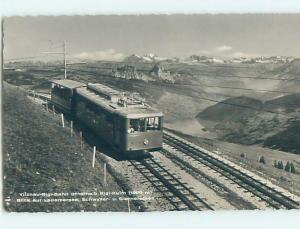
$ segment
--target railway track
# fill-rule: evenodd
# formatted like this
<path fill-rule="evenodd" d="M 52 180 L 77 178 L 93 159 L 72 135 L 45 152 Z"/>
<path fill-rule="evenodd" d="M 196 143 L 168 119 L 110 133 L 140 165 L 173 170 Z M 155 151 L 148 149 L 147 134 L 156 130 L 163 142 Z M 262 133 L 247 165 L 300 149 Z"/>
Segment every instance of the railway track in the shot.
<path fill-rule="evenodd" d="M 271 206 L 276 209 L 300 209 L 299 202 L 295 200 L 291 197 L 279 191 L 268 185 L 260 180 L 254 178 L 237 168 L 236 166 L 230 165 L 221 159 L 210 154 L 206 151 L 164 130 L 164 142 L 197 162 L 201 163 L 219 173 L 245 189 L 269 204 Z"/>
<path fill-rule="evenodd" d="M 179 211 L 184 210 L 213 210 L 213 208 L 188 187 L 173 174 L 168 171 L 161 163 L 152 158 L 148 158 L 140 161 L 129 161 L 150 183 L 173 205 L 174 209 Z"/>

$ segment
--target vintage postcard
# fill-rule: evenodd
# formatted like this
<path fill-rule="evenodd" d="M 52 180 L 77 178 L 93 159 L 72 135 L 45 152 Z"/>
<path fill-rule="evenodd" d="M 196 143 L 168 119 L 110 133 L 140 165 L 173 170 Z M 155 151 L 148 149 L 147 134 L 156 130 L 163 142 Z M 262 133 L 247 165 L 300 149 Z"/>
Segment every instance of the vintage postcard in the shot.
<path fill-rule="evenodd" d="M 300 14 L 178 14 L 162 15 L 13 16 L 2 18 L 3 59 L 2 66 L 2 127 L 3 207 L 9 212 L 112 212 L 189 211 L 300 209 L 300 34 Z"/>

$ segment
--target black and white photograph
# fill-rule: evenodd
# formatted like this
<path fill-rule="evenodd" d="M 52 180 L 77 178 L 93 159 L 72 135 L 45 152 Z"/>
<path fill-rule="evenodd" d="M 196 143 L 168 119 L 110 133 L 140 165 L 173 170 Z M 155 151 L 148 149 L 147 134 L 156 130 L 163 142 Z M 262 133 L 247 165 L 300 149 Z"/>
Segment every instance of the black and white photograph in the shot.
<path fill-rule="evenodd" d="M 8 16 L 2 18 L 2 159 L 3 206 L 6 212 L 150 212 L 249 210 L 288 210 L 300 208 L 300 32 L 300 14 L 245 14 L 151 14 L 113 15 Z"/>

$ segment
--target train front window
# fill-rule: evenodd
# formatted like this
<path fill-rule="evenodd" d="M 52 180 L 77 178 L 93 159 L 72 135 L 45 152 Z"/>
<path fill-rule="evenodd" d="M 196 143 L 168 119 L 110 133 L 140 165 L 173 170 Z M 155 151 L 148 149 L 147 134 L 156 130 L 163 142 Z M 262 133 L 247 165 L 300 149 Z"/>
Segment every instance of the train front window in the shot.
<path fill-rule="evenodd" d="M 146 118 L 147 128 L 147 130 L 159 130 L 160 128 L 160 124 L 159 126 L 160 120 L 159 120 L 160 118 L 158 117 L 148 117 L 150 118 Z"/>
<path fill-rule="evenodd" d="M 147 117 L 149 118 L 132 119 L 130 120 L 128 133 L 141 132 L 149 131 L 154 130 L 160 130 L 160 117 Z"/>
<path fill-rule="evenodd" d="M 130 133 L 137 132 L 144 132 L 145 130 L 145 119 L 143 118 L 139 119 L 132 119 L 130 120 L 130 124 L 128 132 Z"/>
<path fill-rule="evenodd" d="M 60 85 L 53 84 L 55 85 L 52 86 L 52 90 L 53 94 L 54 94 L 65 100 L 69 100 L 69 101 L 71 100 L 72 92 L 69 88 L 66 88 Z"/>

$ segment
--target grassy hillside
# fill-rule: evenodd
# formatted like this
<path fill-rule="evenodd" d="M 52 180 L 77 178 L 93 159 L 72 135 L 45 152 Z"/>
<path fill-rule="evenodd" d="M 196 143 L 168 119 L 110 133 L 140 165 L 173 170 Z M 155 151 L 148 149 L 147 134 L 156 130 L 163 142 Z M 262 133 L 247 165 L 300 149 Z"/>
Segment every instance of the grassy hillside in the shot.
<path fill-rule="evenodd" d="M 284 130 L 266 139 L 264 143 L 264 146 L 272 147 L 275 148 L 275 147 L 280 149 L 284 151 L 288 151 L 300 154 L 300 134 L 299 136 L 300 130 L 300 121 L 296 121 L 290 125 Z"/>
<path fill-rule="evenodd" d="M 103 165 L 98 161 L 95 168 L 91 167 L 92 155 L 87 153 L 87 149 L 81 150 L 80 145 L 80 141 L 78 137 L 71 137 L 68 128 L 63 129 L 60 125 L 60 120 L 52 114 L 42 109 L 40 105 L 35 104 L 26 97 L 24 92 L 17 87 L 4 83 L 3 100 L 3 165 L 4 185 L 3 194 L 5 198 L 10 197 L 13 201 L 4 204 L 7 211 L 27 211 L 31 212 L 38 211 L 107 211 L 127 211 L 127 202 L 118 201 L 114 202 L 109 201 L 103 202 L 75 202 L 69 203 L 65 202 L 55 203 L 17 203 L 15 198 L 20 198 L 19 194 L 24 192 L 31 193 L 77 192 L 110 191 L 123 191 L 109 173 L 107 178 L 108 186 L 103 186 Z"/>
<path fill-rule="evenodd" d="M 300 107 L 300 94 L 291 94 L 289 95 L 288 95 L 273 99 L 268 101 L 264 104 L 264 108 L 268 110 L 280 112 L 284 111 L 284 112 L 288 113 L 295 112 L 296 109 Z"/>
<path fill-rule="evenodd" d="M 289 80 L 281 81 L 277 88 L 278 90 L 285 91 L 290 91 L 299 92 L 300 84 L 300 59 L 296 59 L 290 63 L 278 67 L 273 69 L 270 73 L 270 74 L 274 75 L 274 77 L 289 79 Z M 290 80 L 291 79 L 297 79 L 295 80 Z"/>
<path fill-rule="evenodd" d="M 211 106 L 207 108 L 202 112 L 197 115 L 198 118 L 207 119 L 214 121 L 221 121 L 236 122 L 240 121 L 241 122 L 246 119 L 254 115 L 257 111 L 256 109 L 261 109 L 262 105 L 262 102 L 256 99 L 249 98 L 244 96 L 240 96 L 242 97 L 231 98 L 224 101 L 223 102 L 213 106 Z M 248 107 L 252 107 L 255 109 L 246 108 Z"/>

